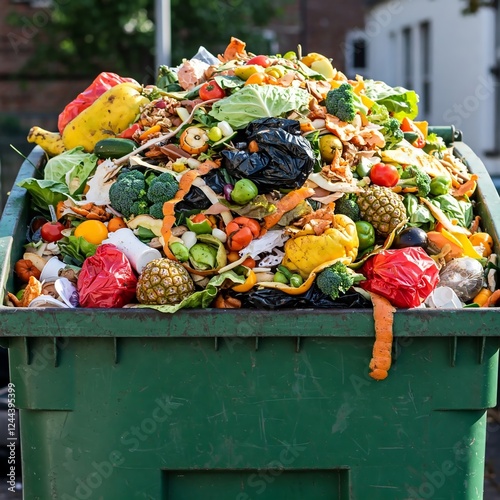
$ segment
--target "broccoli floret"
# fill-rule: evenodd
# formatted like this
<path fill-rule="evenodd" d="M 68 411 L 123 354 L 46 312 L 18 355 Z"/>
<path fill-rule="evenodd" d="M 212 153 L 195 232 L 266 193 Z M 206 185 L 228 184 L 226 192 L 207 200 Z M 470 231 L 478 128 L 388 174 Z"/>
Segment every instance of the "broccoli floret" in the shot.
<path fill-rule="evenodd" d="M 354 283 L 355 279 L 354 275 L 350 273 L 346 265 L 339 261 L 327 268 L 319 274 L 316 280 L 316 283 L 319 288 L 324 294 L 329 296 L 334 300 L 338 298 L 341 293 L 345 294 Z"/>
<path fill-rule="evenodd" d="M 138 201 L 146 201 L 146 186 L 144 176 L 140 171 L 133 170 L 127 172 L 121 173 L 111 187 L 109 191 L 110 203 L 111 207 L 118 211 L 125 217 L 129 218 L 132 214 L 131 208 L 134 203 Z"/>
<path fill-rule="evenodd" d="M 150 182 L 149 188 L 147 194 L 149 201 L 153 203 L 163 203 L 173 198 L 177 192 L 179 184 L 173 175 L 167 172 L 164 172 Z M 163 219 L 163 216 L 159 217 Z"/>
<path fill-rule="evenodd" d="M 400 123 L 396 118 L 391 118 L 386 106 L 375 103 L 370 110 L 370 112 L 367 118 L 372 123 L 381 126 L 381 132 L 384 136 L 386 143 L 383 149 L 392 149 L 396 148 L 400 141 L 404 139 L 404 134 L 400 127 Z"/>
<path fill-rule="evenodd" d="M 130 215 L 137 216 L 137 215 L 148 214 L 149 212 L 149 207 L 147 201 L 143 200 L 138 200 L 133 203 L 130 207 Z"/>
<path fill-rule="evenodd" d="M 416 187 L 418 196 L 424 197 L 428 195 L 430 191 L 430 187 L 431 179 L 429 175 L 420 168 L 413 165 L 409 165 L 401 174 L 400 179 L 397 185 L 401 187 L 401 188 Z"/>
<path fill-rule="evenodd" d="M 163 212 L 163 208 L 164 202 L 159 202 L 155 203 L 149 207 L 149 215 L 157 219 L 163 219 L 164 217 Z"/>
<path fill-rule="evenodd" d="M 337 116 L 341 121 L 348 122 L 352 122 L 356 115 L 357 111 L 366 115 L 369 109 L 362 103 L 361 99 L 354 91 L 352 86 L 346 82 L 339 87 L 328 92 L 325 101 L 326 108 L 328 113 Z"/>
<path fill-rule="evenodd" d="M 334 210 L 336 214 L 342 214 L 348 216 L 352 221 L 356 222 L 361 219 L 360 214 L 360 209 L 358 205 L 355 200 L 349 198 L 344 194 L 340 199 L 335 202 L 335 210 Z"/>
<path fill-rule="evenodd" d="M 400 127 L 400 122 L 394 118 L 389 118 L 386 122 L 382 123 L 382 127 L 383 127 L 381 131 L 384 136 L 386 143 L 384 149 L 392 149 L 396 148 L 399 143 L 404 139 L 404 133 Z"/>

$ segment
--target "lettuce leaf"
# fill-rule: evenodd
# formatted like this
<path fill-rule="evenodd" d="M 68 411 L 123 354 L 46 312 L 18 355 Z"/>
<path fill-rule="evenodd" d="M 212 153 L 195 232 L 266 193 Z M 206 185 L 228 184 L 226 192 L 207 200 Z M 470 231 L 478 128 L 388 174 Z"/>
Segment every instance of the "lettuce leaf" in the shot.
<path fill-rule="evenodd" d="M 415 91 L 406 89 L 402 87 L 391 87 L 384 82 L 371 80 L 365 80 L 365 90 L 366 96 L 380 105 L 384 105 L 388 111 L 392 113 L 395 118 L 401 121 L 405 116 L 413 120 L 418 114 L 418 104 L 419 98 Z"/>
<path fill-rule="evenodd" d="M 68 187 L 70 195 L 77 195 L 82 194 L 87 180 L 96 167 L 98 158 L 93 154 L 86 153 L 82 146 L 77 147 L 51 158 L 47 163 L 44 170 L 44 179 L 58 182 L 66 184 Z"/>
<path fill-rule="evenodd" d="M 305 90 L 293 87 L 284 87 L 272 85 L 248 85 L 228 97 L 214 103 L 209 114 L 219 121 L 226 121 L 235 129 L 241 129 L 245 127 L 252 121 L 260 118 L 271 117 L 283 117 L 285 114 L 294 110 L 300 113 L 304 113 L 307 111 L 310 98 L 310 94 Z"/>
<path fill-rule="evenodd" d="M 19 182 L 17 185 L 27 190 L 31 196 L 34 207 L 43 213 L 49 213 L 49 206 L 52 205 L 55 207 L 59 201 L 62 201 L 67 199 L 69 195 L 68 187 L 63 183 L 51 180 L 41 180 L 33 178 L 28 178 Z"/>

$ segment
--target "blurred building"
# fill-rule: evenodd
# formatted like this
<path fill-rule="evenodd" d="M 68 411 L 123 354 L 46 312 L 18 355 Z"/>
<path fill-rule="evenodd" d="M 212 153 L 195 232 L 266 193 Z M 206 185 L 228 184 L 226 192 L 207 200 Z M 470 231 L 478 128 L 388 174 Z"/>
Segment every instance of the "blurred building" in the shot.
<path fill-rule="evenodd" d="M 285 52 L 289 50 L 296 50 L 298 44 L 301 45 L 303 54 L 310 52 L 318 52 L 332 59 L 333 65 L 343 72 L 346 68 L 346 38 L 351 31 L 364 28 L 366 5 L 364 0 L 352 0 L 348 2 L 340 0 L 332 0 L 326 3 L 321 0 L 295 0 L 287 9 L 284 17 L 273 22 L 269 27 L 277 42 L 277 52 Z"/>
<path fill-rule="evenodd" d="M 364 30 L 349 32 L 347 53 L 352 56 L 347 61 L 348 73 L 358 72 L 371 78 L 384 81 L 393 86 L 399 85 L 416 90 L 420 97 L 420 110 L 419 117 L 435 125 L 452 125 L 463 131 L 464 139 L 482 159 L 491 174 L 500 174 L 500 163 L 496 155 L 495 132 L 496 125 L 495 96 L 496 81 L 492 69 L 495 65 L 495 22 L 496 10 L 488 7 L 481 8 L 475 14 L 463 15 L 466 2 L 454 0 L 412 0 L 384 1 L 366 0 L 368 10 Z M 363 46 L 363 58 L 357 57 L 363 64 L 361 68 L 356 66 L 356 47 Z"/>

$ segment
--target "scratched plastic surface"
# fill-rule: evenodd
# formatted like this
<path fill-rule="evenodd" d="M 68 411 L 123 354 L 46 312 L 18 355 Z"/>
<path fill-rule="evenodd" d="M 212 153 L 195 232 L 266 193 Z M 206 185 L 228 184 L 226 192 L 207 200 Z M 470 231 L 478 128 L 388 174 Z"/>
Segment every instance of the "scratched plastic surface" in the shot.
<path fill-rule="evenodd" d="M 26 365 L 24 339 L 14 339 L 10 345 L 12 368 L 21 413 L 26 499 L 81 498 L 91 490 L 93 499 L 140 498 L 177 500 L 312 499 L 401 500 L 407 498 L 424 498 L 432 490 L 434 499 L 480 499 L 483 485 L 486 408 L 495 404 L 498 341 L 490 338 L 484 346 L 475 338 L 459 338 L 453 367 L 450 356 L 453 341 L 448 338 L 404 339 L 388 379 L 377 383 L 366 376 L 372 339 L 305 338 L 298 353 L 291 338 L 262 338 L 256 351 L 255 339 L 228 338 L 215 349 L 213 339 L 121 339 L 117 358 L 113 339 L 75 338 L 61 344 L 56 368 L 50 338 L 28 342 L 31 365 Z"/>
<path fill-rule="evenodd" d="M 367 375 L 373 340 L 372 311 L 181 311 L 169 317 L 153 311 L 114 310 L 42 311 L 0 309 L 0 344 L 8 346 L 17 405 L 20 409 L 25 500 L 123 499 L 190 500 L 398 500 L 431 498 L 435 500 L 478 500 L 482 498 L 487 408 L 496 405 L 500 310 L 426 311 L 397 311 L 395 318 L 394 364 L 386 381 L 374 382 Z M 29 210 L 23 191 L 14 189 L 0 222 L 0 295 L 11 285 L 11 265 L 20 255 Z M 479 176 L 477 209 L 498 247 L 500 200 L 482 164 L 464 144 L 459 149 Z M 33 168 L 25 161 L 19 176 L 32 176 Z M 36 165 L 41 153 L 35 149 L 30 158 Z"/>

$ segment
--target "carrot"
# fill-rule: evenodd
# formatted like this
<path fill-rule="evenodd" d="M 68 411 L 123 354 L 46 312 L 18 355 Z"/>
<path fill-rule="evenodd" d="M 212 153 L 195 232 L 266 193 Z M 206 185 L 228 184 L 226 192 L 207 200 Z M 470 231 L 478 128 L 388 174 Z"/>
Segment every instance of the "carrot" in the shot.
<path fill-rule="evenodd" d="M 395 309 L 387 299 L 374 293 L 370 293 L 373 305 L 373 314 L 375 325 L 375 340 L 372 353 L 372 358 L 369 365 L 370 372 L 369 376 L 376 380 L 382 380 L 386 378 L 391 365 L 391 355 L 393 336 L 393 322 Z"/>
<path fill-rule="evenodd" d="M 500 289 L 498 290 L 497 290 L 490 296 L 482 307 L 492 307 L 496 306 L 496 304 L 500 299 Z"/>
<path fill-rule="evenodd" d="M 298 189 L 290 192 L 277 202 L 276 212 L 264 217 L 264 229 L 269 229 L 278 223 L 282 216 L 287 212 L 293 209 L 304 200 L 314 195 L 314 191 L 312 188 L 302 187 Z"/>
<path fill-rule="evenodd" d="M 153 126 L 147 129 L 139 136 L 139 140 L 141 141 L 154 134 L 161 131 L 161 126 L 157 124 L 158 125 L 153 125 Z"/>

